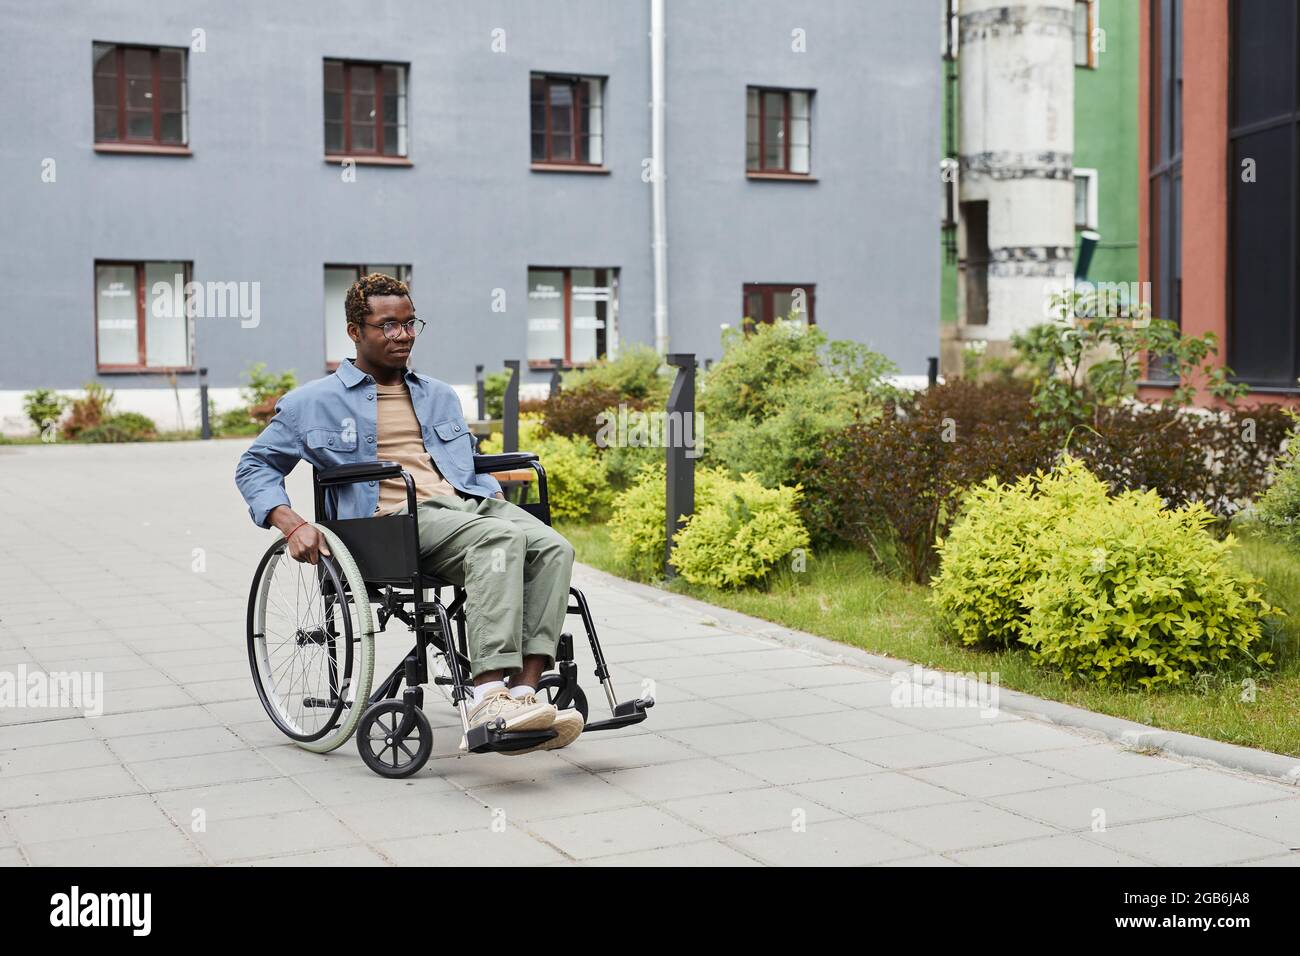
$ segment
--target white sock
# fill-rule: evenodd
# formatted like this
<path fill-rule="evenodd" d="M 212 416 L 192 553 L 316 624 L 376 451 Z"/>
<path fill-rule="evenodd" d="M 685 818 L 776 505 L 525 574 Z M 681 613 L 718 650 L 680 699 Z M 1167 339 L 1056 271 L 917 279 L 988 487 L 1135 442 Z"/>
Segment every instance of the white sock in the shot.
<path fill-rule="evenodd" d="M 528 685 L 518 684 L 509 688 L 511 697 L 517 699 L 532 694 L 536 694 L 536 688 Z"/>
<path fill-rule="evenodd" d="M 472 705 L 477 706 L 485 697 L 494 692 L 498 691 L 506 686 L 504 681 L 500 680 L 496 680 L 473 686 L 473 696 Z"/>

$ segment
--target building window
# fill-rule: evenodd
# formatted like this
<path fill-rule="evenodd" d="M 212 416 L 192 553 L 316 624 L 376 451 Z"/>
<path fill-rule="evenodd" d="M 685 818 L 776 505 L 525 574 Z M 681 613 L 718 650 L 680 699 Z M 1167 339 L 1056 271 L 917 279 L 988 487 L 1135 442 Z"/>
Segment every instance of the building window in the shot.
<path fill-rule="evenodd" d="M 355 356 L 355 345 L 347 334 L 346 325 L 345 299 L 348 289 L 364 274 L 381 273 L 411 284 L 411 269 L 410 265 L 384 264 L 356 265 L 337 265 L 331 264 L 324 267 L 325 337 L 326 366 L 334 369 L 343 359 Z"/>
<path fill-rule="evenodd" d="M 1182 0 L 1151 0 L 1151 49 L 1149 209 L 1149 267 L 1153 281 L 1153 316 L 1181 324 L 1181 264 L 1182 134 Z M 1150 378 L 1167 378 L 1169 374 L 1153 361 L 1148 371 Z"/>
<path fill-rule="evenodd" d="M 1300 90 L 1296 89 L 1300 70 L 1300 5 L 1294 3 L 1235 2 L 1230 6 L 1228 234 L 1229 272 L 1228 363 L 1241 381 L 1260 386 L 1295 387 L 1300 370 L 1300 206 Z"/>
<path fill-rule="evenodd" d="M 560 358 L 566 366 L 586 365 L 606 356 L 616 347 L 618 270 L 609 268 L 571 268 L 529 267 L 527 352 L 530 367 L 550 367 L 554 359 Z"/>
<path fill-rule="evenodd" d="M 1098 229 L 1098 193 L 1099 175 L 1097 169 L 1075 168 L 1073 172 L 1075 192 L 1075 227 L 1081 229 Z"/>
<path fill-rule="evenodd" d="M 767 172 L 806 175 L 810 173 L 810 115 L 812 92 L 804 90 L 785 90 L 751 87 L 747 89 L 746 170 L 752 173 Z"/>
<path fill-rule="evenodd" d="M 1092 39 L 1097 26 L 1097 9 L 1096 0 L 1075 0 L 1074 7 L 1074 65 L 1091 68 L 1097 67 L 1097 58 Z"/>
<path fill-rule="evenodd" d="M 184 147 L 187 143 L 186 51 L 182 49 L 95 43 L 93 47 L 94 131 L 95 143 L 115 143 L 147 146 Z"/>
<path fill-rule="evenodd" d="M 185 286 L 190 281 L 190 263 L 177 261 L 95 261 L 95 309 L 97 366 L 100 371 L 163 371 L 189 368 L 192 364 L 192 323 L 185 305 Z"/>
<path fill-rule="evenodd" d="M 544 74 L 531 75 L 530 90 L 531 132 L 531 156 L 533 164 L 578 165 L 599 166 L 603 164 L 603 78 Z"/>
<path fill-rule="evenodd" d="M 775 321 L 788 319 L 810 325 L 815 323 L 815 285 L 810 283 L 791 285 L 786 284 L 746 283 L 743 288 L 742 320 L 746 329 L 759 322 L 771 324 Z"/>
<path fill-rule="evenodd" d="M 407 66 L 403 64 L 360 62 L 326 59 L 324 65 L 325 153 L 330 156 L 374 156 L 402 158 L 407 157 Z"/>

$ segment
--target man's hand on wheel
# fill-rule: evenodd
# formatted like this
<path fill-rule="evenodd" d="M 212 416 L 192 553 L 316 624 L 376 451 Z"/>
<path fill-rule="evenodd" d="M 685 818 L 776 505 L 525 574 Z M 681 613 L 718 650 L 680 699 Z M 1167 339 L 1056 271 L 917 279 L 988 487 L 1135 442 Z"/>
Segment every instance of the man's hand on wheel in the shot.
<path fill-rule="evenodd" d="M 288 534 L 287 548 L 289 555 L 295 560 L 317 565 L 320 555 L 331 555 L 327 542 L 319 530 L 286 506 L 279 506 L 271 513 L 271 523 L 283 534 Z"/>

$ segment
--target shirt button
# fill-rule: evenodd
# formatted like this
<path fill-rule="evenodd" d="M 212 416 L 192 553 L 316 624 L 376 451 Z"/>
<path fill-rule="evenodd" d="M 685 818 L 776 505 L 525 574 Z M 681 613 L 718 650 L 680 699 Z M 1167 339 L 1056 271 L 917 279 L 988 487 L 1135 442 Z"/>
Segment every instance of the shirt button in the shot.
<path fill-rule="evenodd" d="M 372 444 L 376 441 L 374 436 L 367 436 L 367 442 Z"/>
<path fill-rule="evenodd" d="M 376 481 L 372 481 L 367 482 L 369 486 L 372 487 L 376 486 Z"/>
<path fill-rule="evenodd" d="M 329 438 L 328 441 L 328 445 L 333 446 L 335 443 L 333 438 Z"/>
<path fill-rule="evenodd" d="M 461 430 L 461 426 L 457 425 L 455 425 L 453 429 L 453 431 L 459 432 Z"/>
<path fill-rule="evenodd" d="M 366 396 L 368 400 L 374 400 L 374 393 L 369 393 L 369 391 L 366 395 Z"/>

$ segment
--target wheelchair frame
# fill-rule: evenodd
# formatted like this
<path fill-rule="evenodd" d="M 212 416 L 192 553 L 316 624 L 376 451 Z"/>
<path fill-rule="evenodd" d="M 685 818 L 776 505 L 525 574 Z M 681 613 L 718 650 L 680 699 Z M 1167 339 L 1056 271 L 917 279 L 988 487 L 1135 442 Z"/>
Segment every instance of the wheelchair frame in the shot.
<path fill-rule="evenodd" d="M 556 736 L 554 731 L 506 731 L 502 719 L 470 728 L 468 701 L 471 691 L 464 588 L 422 573 L 419 567 L 419 535 L 414 482 L 410 474 L 393 461 L 352 463 L 314 472 L 315 520 L 347 546 L 365 584 L 367 602 L 378 606 L 376 631 L 382 632 L 393 617 L 405 623 L 416 635 L 415 645 L 399 664 L 373 688 L 357 731 L 359 749 L 371 769 L 387 776 L 405 776 L 417 772 L 428 759 L 429 745 L 424 741 L 410 764 L 400 768 L 375 765 L 365 746 L 373 716 L 382 712 L 395 714 L 394 702 L 401 690 L 401 722 L 388 731 L 390 747 L 394 738 L 400 743 L 419 725 L 424 737 L 431 740 L 431 731 L 423 711 L 423 685 L 430 680 L 429 644 L 446 660 L 448 676 L 434 675 L 434 684 L 450 685 L 453 706 L 458 712 L 469 753 L 500 752 L 532 748 Z M 621 728 L 643 721 L 655 701 L 650 696 L 619 702 L 586 599 L 579 589 L 571 587 L 565 612 L 579 616 L 592 650 L 596 676 L 600 681 L 612 714 L 608 719 L 584 724 L 584 732 Z M 331 489 L 343 485 L 401 478 L 406 485 L 407 511 L 400 515 L 334 519 Z M 543 675 L 540 688 L 557 708 L 576 707 L 586 723 L 588 715 L 585 695 L 578 684 L 572 634 L 564 632 L 556 652 L 556 673 Z M 474 457 L 476 474 L 530 467 L 535 473 L 539 500 L 518 504 L 549 526 L 551 522 L 545 470 L 534 453 L 518 452 Z M 440 590 L 453 587 L 453 602 L 444 605 Z"/>

